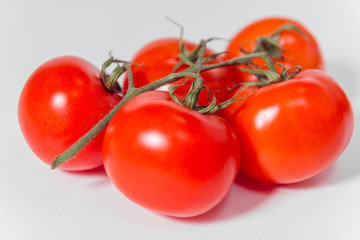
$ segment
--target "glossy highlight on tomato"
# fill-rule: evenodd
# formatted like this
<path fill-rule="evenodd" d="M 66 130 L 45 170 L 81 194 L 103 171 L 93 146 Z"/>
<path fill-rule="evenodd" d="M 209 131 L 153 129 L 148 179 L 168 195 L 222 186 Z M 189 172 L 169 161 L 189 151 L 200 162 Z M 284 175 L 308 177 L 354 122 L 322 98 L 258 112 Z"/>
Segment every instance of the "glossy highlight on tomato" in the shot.
<path fill-rule="evenodd" d="M 227 121 L 218 116 L 212 115 L 204 115 L 179 105 L 171 99 L 168 92 L 154 91 L 142 94 L 132 99 L 121 108 L 110 122 L 106 131 L 103 147 L 103 156 L 104 166 L 108 175 L 117 188 L 128 198 L 143 207 L 162 214 L 179 217 L 190 217 L 202 214 L 217 205 L 227 194 L 238 171 L 240 156 L 239 150 L 240 146 L 234 131 Z"/>
<path fill-rule="evenodd" d="M 295 66 L 301 66 L 303 70 L 308 69 L 315 69 L 324 70 L 325 68 L 324 60 L 319 46 L 313 34 L 302 24 L 295 20 L 282 17 L 268 17 L 253 22 L 248 25 L 235 34 L 226 48 L 227 53 L 226 56 L 228 59 L 241 56 L 251 52 L 255 49 L 257 39 L 260 37 L 265 36 L 269 37 L 280 27 L 286 24 L 292 24 L 302 32 L 302 35 L 295 31 L 289 29 L 281 31 L 279 35 L 278 44 L 281 49 L 282 57 L 272 60 L 283 64 L 288 69 Z M 233 69 L 233 77 L 245 82 L 257 80 L 255 76 L 238 70 L 237 71 Z M 254 59 L 254 63 L 255 63 L 261 66 L 265 63 L 260 59 Z M 280 72 L 281 67 L 277 66 Z"/>
<path fill-rule="evenodd" d="M 27 81 L 21 93 L 18 105 L 18 117 L 21 130 L 27 142 L 32 150 L 41 160 L 50 165 L 53 159 L 67 149 L 86 133 L 116 105 L 120 101 L 121 97 L 108 93 L 104 88 L 100 79 L 100 73 L 97 68 L 85 60 L 74 56 L 62 56 L 50 60 L 43 64 L 34 71 Z M 90 143 L 68 162 L 58 168 L 65 170 L 88 170 L 102 165 L 101 151 L 104 133 L 103 130 L 99 135 L 94 138 Z"/>
<path fill-rule="evenodd" d="M 222 111 L 222 115 L 234 128 L 239 138 L 241 149 L 241 159 L 240 170 L 259 181 L 270 183 L 284 184 L 298 182 L 311 178 L 329 167 L 343 153 L 351 138 L 354 125 L 354 117 L 349 100 L 341 88 L 332 77 L 319 70 L 304 70 L 289 80 L 252 90 L 245 100 L 234 103 Z M 240 91 L 239 95 L 245 94 Z"/>
<path fill-rule="evenodd" d="M 179 38 L 162 38 L 148 43 L 137 52 L 131 61 L 143 66 L 132 65 L 131 67 L 133 74 L 135 87 L 141 87 L 153 82 L 172 73 L 173 69 L 180 60 L 179 55 L 181 51 Z M 230 93 L 229 89 L 237 83 L 234 78 L 229 77 L 231 73 L 229 68 L 218 68 L 200 73 L 204 80 L 204 85 L 209 89 L 210 93 L 209 101 L 212 100 L 214 92 L 217 91 L 216 95 L 216 99 L 220 102 L 227 100 Z M 181 98 L 185 97 L 189 90 L 192 82 L 191 78 L 184 78 L 170 84 L 164 86 L 159 89 L 160 90 L 168 91 L 168 87 L 172 85 L 182 85 L 186 79 L 188 79 L 184 86 L 180 87 L 175 90 L 176 95 Z M 200 92 L 199 103 L 201 105 L 207 105 L 208 97 L 208 93 L 205 89 Z M 196 44 L 184 39 L 183 43 L 186 49 L 190 52 L 194 50 L 197 46 Z M 205 58 L 216 53 L 207 47 L 205 53 Z M 175 71 L 177 72 L 186 69 L 188 65 L 184 64 Z M 126 91 L 128 85 L 127 78 L 125 76 L 124 85 L 124 90 Z M 205 64 L 212 64 L 217 63 L 221 60 L 217 59 L 211 61 Z"/>

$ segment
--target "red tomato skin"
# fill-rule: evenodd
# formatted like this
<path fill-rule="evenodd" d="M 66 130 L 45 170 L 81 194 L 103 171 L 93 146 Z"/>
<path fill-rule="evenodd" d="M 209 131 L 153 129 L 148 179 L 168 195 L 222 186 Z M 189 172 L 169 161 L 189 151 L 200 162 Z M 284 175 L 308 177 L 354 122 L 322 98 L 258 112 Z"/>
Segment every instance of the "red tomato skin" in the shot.
<path fill-rule="evenodd" d="M 172 73 L 173 69 L 180 59 L 178 56 L 180 52 L 179 38 L 165 38 L 153 41 L 147 44 L 137 52 L 131 61 L 138 64 L 143 64 L 143 67 L 132 65 L 131 68 L 133 73 L 134 83 L 135 87 L 141 87 L 160 79 Z M 218 68 L 200 73 L 204 80 L 204 84 L 210 89 L 210 100 L 211 102 L 215 90 L 219 90 L 216 94 L 216 99 L 220 102 L 227 100 L 230 93 L 229 89 L 237 83 L 234 79 L 228 77 L 231 75 L 230 68 Z M 187 83 L 182 87 L 176 88 L 175 93 L 181 98 L 185 97 L 189 90 L 192 82 L 191 78 L 184 78 L 160 88 L 159 90 L 168 91 L 168 87 L 172 85 L 180 85 L 187 79 L 188 79 Z M 207 105 L 208 94 L 206 90 L 202 90 L 200 94 L 199 101 L 199 105 Z M 186 40 L 183 40 L 184 45 L 189 52 L 196 48 L 196 44 Z M 216 53 L 208 48 L 205 53 L 205 57 L 208 57 Z M 124 91 L 126 92 L 128 85 L 127 74 L 124 80 Z M 186 69 L 189 65 L 184 65 L 175 72 Z M 209 62 L 209 64 L 219 63 L 221 60 L 219 59 Z"/>
<path fill-rule="evenodd" d="M 50 165 L 53 159 L 67 149 L 87 132 L 115 106 L 120 101 L 120 97 L 108 93 L 104 88 L 99 78 L 100 74 L 99 70 L 94 66 L 85 60 L 74 56 L 62 56 L 50 60 L 43 64 L 32 73 L 25 85 L 21 93 L 18 105 L 18 118 L 21 130 L 28 144 L 34 153 L 44 162 Z M 104 130 L 98 135 L 91 142 L 74 157 L 69 161 L 59 166 L 60 169 L 73 171 L 86 170 L 98 167 L 102 165 L 101 153 Z"/>
<path fill-rule="evenodd" d="M 143 207 L 165 215 L 180 217 L 190 217 L 202 214 L 217 205 L 225 196 L 228 192 L 238 171 L 240 156 L 238 140 L 233 130 L 225 120 L 217 116 L 203 115 L 174 103 L 167 92 L 155 91 L 142 94 L 129 101 L 112 119 L 106 131 L 103 147 L 103 160 L 106 171 L 113 183 L 126 197 Z"/>
<path fill-rule="evenodd" d="M 223 117 L 228 120 L 237 133 L 241 147 L 241 160 L 240 170 L 257 180 L 268 183 L 284 184 L 302 181 L 312 177 L 329 167 L 343 152 L 351 139 L 354 125 L 354 115 L 349 100 L 338 84 L 327 74 L 319 70 L 305 70 L 289 80 L 264 87 L 251 94 L 241 106 L 231 105 L 223 111 Z"/>
<path fill-rule="evenodd" d="M 281 26 L 287 23 L 291 23 L 301 30 L 301 31 L 305 36 L 305 38 L 298 33 L 292 30 L 285 30 L 280 33 L 279 41 L 278 43 L 282 50 L 283 58 L 281 59 L 272 59 L 275 61 L 284 64 L 287 69 L 297 65 L 301 66 L 303 70 L 308 69 L 315 69 L 324 70 L 325 68 L 324 60 L 319 46 L 313 34 L 302 24 L 292 19 L 281 17 L 267 17 L 269 18 L 264 18 L 251 23 L 234 35 L 227 47 L 228 54 L 226 54 L 226 58 L 230 59 L 236 57 L 242 56 L 245 54 L 240 51 L 240 47 L 247 52 L 250 52 L 254 50 L 257 38 L 263 36 L 270 36 Z M 233 77 L 242 81 L 247 82 L 256 80 L 255 74 L 254 75 L 240 71 L 233 70 Z M 256 59 L 253 61 L 261 66 L 265 63 L 261 59 Z M 278 65 L 277 69 L 281 69 Z"/>

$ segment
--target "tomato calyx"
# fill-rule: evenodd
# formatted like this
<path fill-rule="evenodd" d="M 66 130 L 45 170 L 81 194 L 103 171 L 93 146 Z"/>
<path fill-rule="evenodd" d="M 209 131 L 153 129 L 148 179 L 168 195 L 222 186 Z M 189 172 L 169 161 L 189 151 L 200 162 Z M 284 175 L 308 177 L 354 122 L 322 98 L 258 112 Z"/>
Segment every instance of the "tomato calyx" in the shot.
<path fill-rule="evenodd" d="M 206 47 L 205 44 L 217 38 L 212 38 L 205 40 L 201 40 L 194 50 L 190 51 L 186 49 L 183 38 L 184 32 L 184 27 L 180 24 L 170 18 L 166 18 L 180 28 L 180 34 L 179 38 L 180 52 L 178 55 L 179 59 L 180 59 L 174 67 L 172 71 L 173 73 L 177 70 L 183 65 L 185 64 L 189 66 L 189 67 L 193 67 L 195 63 L 199 62 L 200 61 L 200 59 L 203 64 L 210 61 L 214 60 L 219 56 L 225 53 L 226 53 L 226 51 L 217 53 L 214 54 L 205 58 L 204 55 Z"/>
<path fill-rule="evenodd" d="M 254 49 L 251 53 L 267 52 L 272 59 L 281 59 L 283 58 L 282 49 L 280 45 L 279 46 L 280 33 L 286 30 L 291 30 L 296 32 L 304 38 L 306 38 L 306 37 L 300 29 L 293 24 L 292 23 L 288 23 L 281 26 L 272 33 L 271 36 L 262 36 L 257 38 L 256 40 L 256 44 Z M 241 47 L 240 46 L 240 51 L 246 54 L 249 54 Z"/>
<path fill-rule="evenodd" d="M 239 67 L 240 70 L 256 75 L 259 80 L 259 81 L 248 82 L 242 83 L 242 85 L 251 86 L 257 86 L 262 87 L 281 82 L 291 79 L 293 77 L 301 71 L 302 67 L 297 65 L 293 67 L 288 70 L 286 68 L 283 64 L 277 62 L 269 63 L 268 62 L 269 70 L 247 69 Z M 280 74 L 277 72 L 274 65 L 278 65 L 281 66 L 282 70 Z M 269 66 L 271 65 L 272 67 Z"/>
<path fill-rule="evenodd" d="M 102 81 L 104 87 L 108 92 L 113 93 L 122 93 L 122 90 L 118 81 L 118 80 L 122 74 L 126 72 L 126 68 L 124 64 L 125 63 L 135 65 L 141 67 L 143 66 L 129 61 L 121 60 L 117 59 L 112 56 L 110 51 L 109 56 L 110 56 L 102 65 L 100 73 L 100 77 Z M 116 64 L 115 68 L 111 71 L 110 75 L 106 74 L 106 70 L 109 66 L 113 64 L 114 63 Z M 120 63 L 124 63 L 121 66 Z"/>
<path fill-rule="evenodd" d="M 216 59 L 219 56 L 227 52 L 219 52 L 205 58 L 204 57 L 201 53 L 201 49 L 204 47 L 202 45 L 212 40 L 212 39 L 205 40 L 201 40 L 201 41 L 193 51 L 189 52 L 186 48 L 183 42 L 182 38 L 180 38 L 180 52 L 178 56 L 180 60 L 175 66 L 172 72 L 177 72 L 175 71 L 181 67 L 181 66 L 185 64 L 189 66 L 189 67 L 193 67 L 195 63 L 199 60 L 204 64 L 211 61 Z"/>

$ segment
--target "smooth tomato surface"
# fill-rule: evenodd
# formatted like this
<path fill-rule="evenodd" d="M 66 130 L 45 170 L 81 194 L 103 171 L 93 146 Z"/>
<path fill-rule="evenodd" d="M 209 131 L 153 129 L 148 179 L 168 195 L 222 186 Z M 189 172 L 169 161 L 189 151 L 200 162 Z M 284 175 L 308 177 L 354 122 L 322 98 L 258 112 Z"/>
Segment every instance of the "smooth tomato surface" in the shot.
<path fill-rule="evenodd" d="M 167 92 L 155 91 L 142 94 L 129 101 L 117 113 L 111 121 L 106 131 L 103 147 L 103 158 L 105 169 L 113 183 L 125 196 L 134 202 L 146 208 L 162 214 L 180 217 L 189 217 L 201 214 L 211 209 L 223 199 L 229 190 L 238 171 L 240 156 L 238 140 L 231 126 L 223 119 L 217 116 L 203 115 L 174 103 Z"/>
<path fill-rule="evenodd" d="M 240 49 L 242 49 L 246 52 L 252 52 L 255 47 L 257 39 L 262 36 L 270 36 L 280 27 L 285 24 L 290 23 L 294 25 L 302 32 L 304 36 L 293 30 L 283 30 L 280 34 L 278 44 L 281 48 L 282 58 L 278 59 L 272 59 L 275 61 L 284 64 L 287 69 L 297 65 L 301 66 L 303 70 L 308 69 L 315 69 L 324 70 L 325 67 L 324 62 L 320 48 L 315 38 L 309 30 L 302 24 L 292 19 L 277 17 L 269 17 L 253 22 L 242 29 L 232 38 L 226 49 L 229 52 L 226 56 L 226 58 L 232 58 L 245 55 Z M 236 78 L 246 82 L 256 80 L 256 76 L 243 72 L 233 70 L 233 76 Z M 259 59 L 255 59 L 254 62 L 261 66 L 265 63 Z"/>
<path fill-rule="evenodd" d="M 141 87 L 157 80 L 171 74 L 175 66 L 180 60 L 178 56 L 180 53 L 180 44 L 178 38 L 165 38 L 150 42 L 138 51 L 131 61 L 143 65 L 142 67 L 132 65 L 132 68 L 135 87 Z M 220 102 L 227 100 L 229 93 L 229 88 L 236 84 L 235 79 L 230 77 L 229 68 L 217 68 L 215 69 L 200 73 L 204 80 L 204 85 L 208 87 L 210 91 L 210 102 L 213 96 L 215 90 L 219 90 L 216 94 L 216 99 Z M 185 97 L 189 90 L 192 82 L 189 77 L 189 79 L 185 85 L 176 89 L 175 92 L 179 97 Z M 203 105 L 207 105 L 208 94 L 206 90 L 202 90 L 200 94 L 199 104 Z M 184 40 L 184 45 L 189 52 L 195 49 L 197 45 L 194 43 Z M 167 90 L 170 85 L 181 85 L 186 79 L 181 79 L 159 89 L 167 91 Z M 208 57 L 216 53 L 208 48 L 205 53 L 205 57 Z M 128 85 L 127 78 L 125 76 L 124 89 L 126 90 Z M 177 72 L 188 67 L 189 66 L 185 64 L 176 71 Z M 220 60 L 213 60 L 208 64 L 218 63 Z"/>
<path fill-rule="evenodd" d="M 240 168 L 243 172 L 260 181 L 271 183 L 292 183 L 307 179 L 319 173 L 331 165 L 345 149 L 349 142 L 353 131 L 354 118 L 350 102 L 341 88 L 330 76 L 319 70 L 305 70 L 289 80 L 261 88 L 251 94 L 241 103 L 236 103 L 223 110 L 223 117 L 229 121 L 236 131 L 240 141 L 242 158 Z"/>
<path fill-rule="evenodd" d="M 53 159 L 67 149 L 88 131 L 120 101 L 120 97 L 111 94 L 105 91 L 99 78 L 100 74 L 99 70 L 94 66 L 88 62 L 80 58 L 71 56 L 64 56 L 52 59 L 43 64 L 37 69 L 32 74 L 26 83 L 21 93 L 18 108 L 18 116 L 21 129 L 24 136 L 31 149 L 41 160 L 50 165 Z M 70 170 L 85 170 L 97 167 L 102 165 L 101 150 L 104 131 L 103 131 L 96 137 L 70 161 L 60 166 L 59 169 Z"/>

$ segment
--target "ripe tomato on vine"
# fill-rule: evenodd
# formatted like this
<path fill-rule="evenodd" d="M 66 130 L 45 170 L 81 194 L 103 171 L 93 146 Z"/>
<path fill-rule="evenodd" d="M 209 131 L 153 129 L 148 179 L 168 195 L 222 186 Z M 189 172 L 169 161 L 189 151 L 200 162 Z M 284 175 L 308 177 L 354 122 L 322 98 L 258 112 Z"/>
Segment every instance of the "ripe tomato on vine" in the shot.
<path fill-rule="evenodd" d="M 112 109 L 121 99 L 120 95 L 113 94 L 106 91 L 100 79 L 100 71 L 94 66 L 85 60 L 74 56 L 64 56 L 52 59 L 43 64 L 34 71 L 27 81 L 21 93 L 18 106 L 18 117 L 21 130 L 27 142 L 32 150 L 41 160 L 50 165 L 54 158 L 66 150 L 86 133 Z M 67 170 L 88 170 L 102 165 L 101 151 L 104 131 L 102 131 L 84 148 L 73 158 L 59 167 L 62 169 Z"/>
<path fill-rule="evenodd" d="M 141 94 L 132 99 L 119 110 L 109 124 L 105 136 L 103 147 L 103 156 L 105 169 L 115 186 L 127 197 L 134 202 L 146 208 L 166 215 L 182 217 L 189 217 L 201 214 L 209 210 L 219 203 L 227 194 L 238 171 L 240 158 L 240 146 L 234 131 L 227 121 L 216 115 L 204 115 L 175 103 L 171 98 L 168 92 L 153 91 Z"/>
<path fill-rule="evenodd" d="M 242 96 L 247 92 L 246 100 L 233 103 L 222 111 L 222 116 L 229 121 L 236 131 L 239 138 L 241 149 L 241 160 L 240 170 L 259 181 L 270 183 L 292 183 L 302 181 L 314 176 L 329 167 L 343 152 L 351 139 L 354 125 L 354 117 L 350 102 L 341 88 L 331 76 L 319 70 L 305 70 L 287 80 L 261 87 L 254 86 L 244 87 L 238 94 Z"/>

